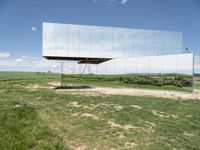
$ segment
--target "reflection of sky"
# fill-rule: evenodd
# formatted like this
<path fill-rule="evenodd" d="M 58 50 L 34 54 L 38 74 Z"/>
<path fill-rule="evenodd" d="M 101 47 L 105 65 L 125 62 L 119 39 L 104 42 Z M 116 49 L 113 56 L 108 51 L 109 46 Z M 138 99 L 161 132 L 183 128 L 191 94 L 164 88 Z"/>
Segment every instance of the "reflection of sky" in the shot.
<path fill-rule="evenodd" d="M 86 69 L 84 73 L 105 74 L 119 74 L 140 73 L 175 73 L 188 74 L 192 75 L 193 73 L 193 54 L 179 54 L 177 55 L 154 56 L 145 57 L 125 58 L 118 58 L 96 65 L 87 65 Z M 77 62 L 69 62 L 65 63 L 65 73 L 78 73 L 76 74 L 82 73 L 82 72 L 86 65 L 84 64 L 77 64 Z"/>
<path fill-rule="evenodd" d="M 127 29 L 122 28 L 102 27 L 91 26 L 77 25 L 65 24 L 43 23 L 43 56 L 55 56 L 78 57 L 100 57 L 119 58 L 124 57 L 145 56 L 156 55 L 177 54 L 182 52 L 182 33 L 178 32 L 155 31 L 151 30 Z"/>
<path fill-rule="evenodd" d="M 194 55 L 194 69 L 195 73 L 200 73 L 200 56 L 196 55 L 195 57 Z"/>

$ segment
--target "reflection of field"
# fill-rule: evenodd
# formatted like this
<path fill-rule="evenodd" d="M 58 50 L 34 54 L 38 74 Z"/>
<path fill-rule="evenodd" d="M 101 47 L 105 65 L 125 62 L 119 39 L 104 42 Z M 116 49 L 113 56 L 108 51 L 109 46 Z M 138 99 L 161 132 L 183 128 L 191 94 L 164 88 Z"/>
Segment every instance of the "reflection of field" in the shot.
<path fill-rule="evenodd" d="M 194 84 L 194 88 L 200 90 L 200 74 L 195 74 L 194 77 L 194 82 L 195 80 Z"/>
<path fill-rule="evenodd" d="M 195 81 L 194 84 L 194 88 L 200 90 L 200 81 Z"/>
<path fill-rule="evenodd" d="M 0 100 L 0 149 L 90 149 L 180 149 L 198 149 L 200 146 L 200 137 L 199 133 L 200 129 L 200 101 L 192 99 L 186 100 L 177 97 L 177 100 L 160 97 L 155 97 L 154 95 L 136 96 L 133 95 L 129 96 L 123 94 L 128 88 L 123 87 L 119 88 L 109 87 L 102 87 L 108 93 L 87 92 L 93 88 L 58 89 L 60 76 L 58 74 L 36 73 L 0 73 L 0 91 L 1 95 Z M 67 82 L 68 86 L 74 87 L 81 84 L 73 82 Z M 109 94 L 109 89 L 116 90 L 114 95 Z M 182 93 L 185 94 L 192 94 L 190 93 Z"/>
<path fill-rule="evenodd" d="M 188 75 L 174 74 L 154 75 L 153 74 L 147 75 L 120 75 L 101 75 L 87 74 L 80 76 L 82 75 L 63 75 L 63 83 L 71 82 L 75 81 L 76 83 L 78 82 L 81 84 L 96 85 L 105 86 L 118 87 L 116 86 L 125 87 L 131 87 L 156 89 L 175 90 L 180 91 L 191 92 L 192 90 L 192 76 Z"/>
<path fill-rule="evenodd" d="M 200 81 L 200 74 L 194 74 L 194 80 L 196 81 Z"/>

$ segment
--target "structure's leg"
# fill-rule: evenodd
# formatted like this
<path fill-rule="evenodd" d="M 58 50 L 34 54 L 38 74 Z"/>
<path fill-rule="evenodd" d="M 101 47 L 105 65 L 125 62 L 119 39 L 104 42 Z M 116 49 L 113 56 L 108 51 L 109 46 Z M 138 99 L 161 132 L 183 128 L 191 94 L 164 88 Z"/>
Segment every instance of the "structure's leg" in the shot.
<path fill-rule="evenodd" d="M 192 71 L 192 93 L 194 93 L 194 64 L 195 58 L 193 53 L 193 58 Z"/>
<path fill-rule="evenodd" d="M 80 79 L 82 77 L 83 73 L 84 73 L 86 68 L 87 68 L 87 64 L 86 64 L 80 76 Z"/>
<path fill-rule="evenodd" d="M 88 71 L 89 75 L 91 73 L 91 69 L 89 64 L 88 66 Z"/>
<path fill-rule="evenodd" d="M 60 87 L 61 87 L 65 86 L 63 85 L 63 81 L 64 69 L 63 71 L 64 67 L 64 63 L 62 62 L 61 61 L 60 68 L 61 66 L 60 79 Z"/>

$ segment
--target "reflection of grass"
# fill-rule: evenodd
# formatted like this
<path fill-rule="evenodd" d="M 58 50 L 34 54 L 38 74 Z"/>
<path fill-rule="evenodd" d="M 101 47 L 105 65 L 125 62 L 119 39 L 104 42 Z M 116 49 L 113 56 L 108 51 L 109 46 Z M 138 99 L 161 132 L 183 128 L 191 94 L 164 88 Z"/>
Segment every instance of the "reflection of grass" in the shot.
<path fill-rule="evenodd" d="M 191 76 L 185 75 L 176 75 L 176 77 L 173 76 L 173 74 L 166 74 L 162 76 L 158 75 L 149 75 L 151 76 L 143 75 L 98 75 L 89 74 L 85 75 L 82 75 L 80 79 L 80 75 L 64 75 L 63 78 L 64 83 L 74 82 L 83 85 L 91 85 L 102 86 L 121 87 L 140 88 L 154 89 L 169 90 L 173 90 L 186 92 L 190 92 L 192 91 L 192 87 L 188 86 L 178 87 L 181 85 L 181 86 L 185 83 L 187 84 L 191 84 L 192 83 L 190 79 Z M 164 83 L 167 85 L 162 85 Z M 178 86 L 173 86 L 176 85 Z"/>
<path fill-rule="evenodd" d="M 22 73 L 10 73 L 4 74 L 0 73 L 0 91 L 1 95 L 0 100 L 0 149 L 62 149 L 63 145 L 72 149 L 79 149 L 84 148 L 89 149 L 199 149 L 200 145 L 200 137 L 199 133 L 200 129 L 200 101 L 194 100 L 175 100 L 145 96 L 141 97 L 127 96 L 110 96 L 106 95 L 92 96 L 73 94 L 69 92 L 56 92 L 55 89 L 43 88 L 42 87 L 49 87 L 49 82 L 55 81 L 59 81 L 59 76 L 54 74 Z M 37 89 L 25 88 L 31 84 L 40 85 L 41 88 Z"/>
<path fill-rule="evenodd" d="M 200 90 L 200 81 L 195 81 L 194 84 L 194 89 L 196 89 Z"/>
<path fill-rule="evenodd" d="M 128 84 L 124 83 L 114 82 L 108 82 L 88 81 L 73 79 L 66 79 L 68 80 L 64 80 L 64 85 L 66 85 L 70 83 L 74 83 L 80 85 L 87 85 L 100 86 L 117 87 L 115 88 L 119 87 L 136 88 L 144 89 L 148 89 L 165 90 L 173 90 L 185 92 L 191 92 L 192 90 L 192 88 L 188 87 L 182 87 L 182 88 L 171 86 L 164 86 L 160 87 L 160 86 L 142 85 Z"/>

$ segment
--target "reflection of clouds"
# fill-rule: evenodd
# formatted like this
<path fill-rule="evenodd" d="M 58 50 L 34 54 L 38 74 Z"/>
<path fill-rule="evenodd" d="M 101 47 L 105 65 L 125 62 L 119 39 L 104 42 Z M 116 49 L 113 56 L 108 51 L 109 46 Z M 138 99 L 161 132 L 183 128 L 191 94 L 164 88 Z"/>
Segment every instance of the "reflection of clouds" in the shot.
<path fill-rule="evenodd" d="M 147 57 L 122 58 L 118 58 L 96 65 L 87 65 L 84 73 L 105 74 L 117 74 L 140 73 L 177 73 L 192 74 L 193 70 L 193 54 L 180 54 L 178 55 L 153 56 Z M 22 56 L 17 58 L 12 58 L 0 59 L 0 70 L 9 71 L 7 70 L 18 71 L 42 71 L 42 72 L 50 70 L 54 72 L 60 72 L 60 61 L 51 61 L 41 58 L 26 56 Z M 78 74 L 82 73 L 86 65 L 84 64 L 78 64 L 77 61 L 64 61 L 64 73 L 73 74 Z M 195 65 L 195 69 L 200 69 L 199 65 Z"/>
<path fill-rule="evenodd" d="M 158 73 L 156 74 L 163 73 L 175 73 L 188 74 L 192 75 L 193 71 L 193 54 L 177 54 L 179 55 L 174 55 L 156 56 L 144 57 L 124 58 L 118 58 L 96 65 L 87 65 L 89 69 L 86 69 L 85 74 L 89 73 L 100 74 L 120 74 L 141 73 Z M 70 61 L 72 62 L 68 62 L 65 64 L 74 69 L 69 69 L 64 73 L 76 73 L 78 74 L 82 72 L 85 66 L 85 64 L 77 64 L 77 62 L 76 62 Z"/>
<path fill-rule="evenodd" d="M 182 49 L 182 34 L 178 32 L 157 31 L 151 30 L 129 29 L 124 28 L 102 27 L 90 26 L 67 24 L 43 23 L 43 55 L 74 57 L 111 57 L 113 58 L 118 57 L 122 57 L 156 55 L 163 55 L 175 53 L 181 53 Z"/>
<path fill-rule="evenodd" d="M 196 73 L 200 73 L 200 56 L 199 55 L 195 55 L 194 58 L 194 72 Z"/>

